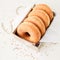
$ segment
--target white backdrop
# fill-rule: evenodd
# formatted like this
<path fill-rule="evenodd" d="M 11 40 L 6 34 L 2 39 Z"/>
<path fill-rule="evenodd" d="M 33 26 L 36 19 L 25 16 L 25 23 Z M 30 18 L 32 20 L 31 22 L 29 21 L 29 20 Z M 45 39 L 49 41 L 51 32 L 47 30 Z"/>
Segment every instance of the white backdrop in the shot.
<path fill-rule="evenodd" d="M 0 60 L 60 60 L 60 1 L 56 0 L 0 0 Z M 36 3 L 41 3 L 41 4 L 43 3 L 48 4 L 51 8 L 56 14 L 56 15 L 51 25 L 48 29 L 46 33 L 42 39 L 41 40 L 41 44 L 37 49 L 29 43 L 27 42 L 25 43 L 27 43 L 26 45 L 23 40 L 22 42 L 19 38 L 12 34 L 12 33 L 16 26 L 19 21 L 21 22 L 22 21 L 21 18 L 22 17 L 23 19 L 24 15 L 25 14 L 26 14 L 29 8 L 35 4 L 38 4 Z M 29 44 L 31 45 L 28 45 Z"/>

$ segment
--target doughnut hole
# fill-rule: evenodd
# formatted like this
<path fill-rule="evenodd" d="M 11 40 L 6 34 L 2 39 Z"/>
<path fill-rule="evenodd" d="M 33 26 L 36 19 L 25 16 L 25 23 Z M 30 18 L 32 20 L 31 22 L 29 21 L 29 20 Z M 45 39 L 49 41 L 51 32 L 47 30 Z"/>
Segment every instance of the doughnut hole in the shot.
<path fill-rule="evenodd" d="M 29 37 L 30 37 L 30 35 L 27 31 L 26 33 L 25 31 L 24 36 Z"/>

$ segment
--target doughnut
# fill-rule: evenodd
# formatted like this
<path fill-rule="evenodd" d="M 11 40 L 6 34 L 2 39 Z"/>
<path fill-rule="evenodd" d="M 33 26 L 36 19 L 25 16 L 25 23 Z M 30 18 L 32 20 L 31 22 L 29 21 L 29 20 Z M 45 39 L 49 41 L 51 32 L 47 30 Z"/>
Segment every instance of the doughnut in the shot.
<path fill-rule="evenodd" d="M 50 23 L 50 19 L 47 13 L 42 10 L 32 10 L 29 14 L 28 16 L 36 16 L 40 18 L 44 23 L 46 28 L 48 27 Z"/>
<path fill-rule="evenodd" d="M 33 23 L 29 22 L 24 22 L 20 24 L 17 28 L 17 32 L 19 36 L 27 40 L 28 41 L 29 41 L 36 44 L 38 41 L 39 43 L 39 41 L 41 37 L 41 32 L 39 30 Z"/>
<path fill-rule="evenodd" d="M 38 4 L 32 9 L 35 10 L 44 10 L 49 16 L 51 21 L 53 18 L 53 13 L 49 6 L 45 4 Z"/>
<path fill-rule="evenodd" d="M 46 31 L 47 28 L 54 17 L 53 13 L 54 14 L 52 11 L 49 7 L 50 6 L 48 6 L 44 4 L 39 4 L 35 5 L 32 9 L 33 10 L 30 10 L 26 17 L 24 19 L 18 26 L 16 30 L 17 35 L 22 38 L 28 41 L 37 45 L 40 40 L 43 36 Z"/>
<path fill-rule="evenodd" d="M 44 24 L 40 18 L 36 16 L 30 16 L 24 20 L 24 21 L 28 22 L 27 21 L 32 23 L 36 25 L 39 29 L 40 30 L 42 35 L 44 34 L 46 29 L 45 30 L 45 25 Z"/>

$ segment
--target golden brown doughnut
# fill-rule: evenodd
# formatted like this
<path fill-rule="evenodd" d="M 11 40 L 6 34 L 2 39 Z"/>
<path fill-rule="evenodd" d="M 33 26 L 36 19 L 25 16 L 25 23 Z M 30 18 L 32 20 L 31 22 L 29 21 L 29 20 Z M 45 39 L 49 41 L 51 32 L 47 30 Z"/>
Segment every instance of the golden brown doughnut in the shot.
<path fill-rule="evenodd" d="M 24 22 L 20 24 L 17 29 L 17 32 L 19 36 L 27 40 L 28 41 L 33 42 L 31 43 L 35 43 L 39 42 L 39 41 L 41 37 L 41 32 L 39 30 L 33 23 L 29 22 Z"/>
<path fill-rule="evenodd" d="M 49 6 L 45 4 L 38 4 L 32 9 L 35 10 L 44 10 L 49 16 L 52 21 L 53 18 L 53 13 Z"/>
<path fill-rule="evenodd" d="M 50 19 L 47 13 L 42 10 L 32 10 L 29 14 L 28 16 L 36 16 L 40 18 L 44 23 L 47 29 L 47 27 L 48 27 L 50 23 Z"/>
<path fill-rule="evenodd" d="M 46 29 L 45 30 L 45 25 L 44 24 L 40 18 L 36 16 L 30 16 L 23 21 L 26 21 L 31 22 L 37 26 L 41 32 L 42 36 L 44 34 Z"/>

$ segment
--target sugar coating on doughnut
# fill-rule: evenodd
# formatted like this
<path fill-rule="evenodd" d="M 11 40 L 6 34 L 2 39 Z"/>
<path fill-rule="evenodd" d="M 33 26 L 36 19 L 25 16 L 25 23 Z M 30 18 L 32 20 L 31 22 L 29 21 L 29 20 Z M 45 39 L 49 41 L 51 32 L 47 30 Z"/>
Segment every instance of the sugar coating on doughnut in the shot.
<path fill-rule="evenodd" d="M 54 16 L 52 15 L 54 15 L 51 9 L 48 5 L 44 4 L 38 4 L 32 9 L 35 10 L 44 10 L 49 16 L 51 20 L 52 20 Z"/>
<path fill-rule="evenodd" d="M 28 41 L 33 42 L 31 43 L 35 43 L 39 42 L 39 41 L 41 37 L 41 32 L 39 30 L 33 23 L 29 22 L 24 22 L 20 24 L 17 29 L 17 32 L 19 36 L 27 40 Z"/>
<path fill-rule="evenodd" d="M 48 27 L 50 23 L 50 19 L 47 13 L 42 10 L 32 10 L 28 16 L 36 16 L 40 18 L 44 23 L 47 29 L 47 27 Z"/>
<path fill-rule="evenodd" d="M 35 16 L 30 16 L 23 21 L 26 21 L 31 22 L 37 26 L 41 32 L 42 36 L 44 34 L 46 29 L 44 23 L 43 22 L 39 17 Z"/>

